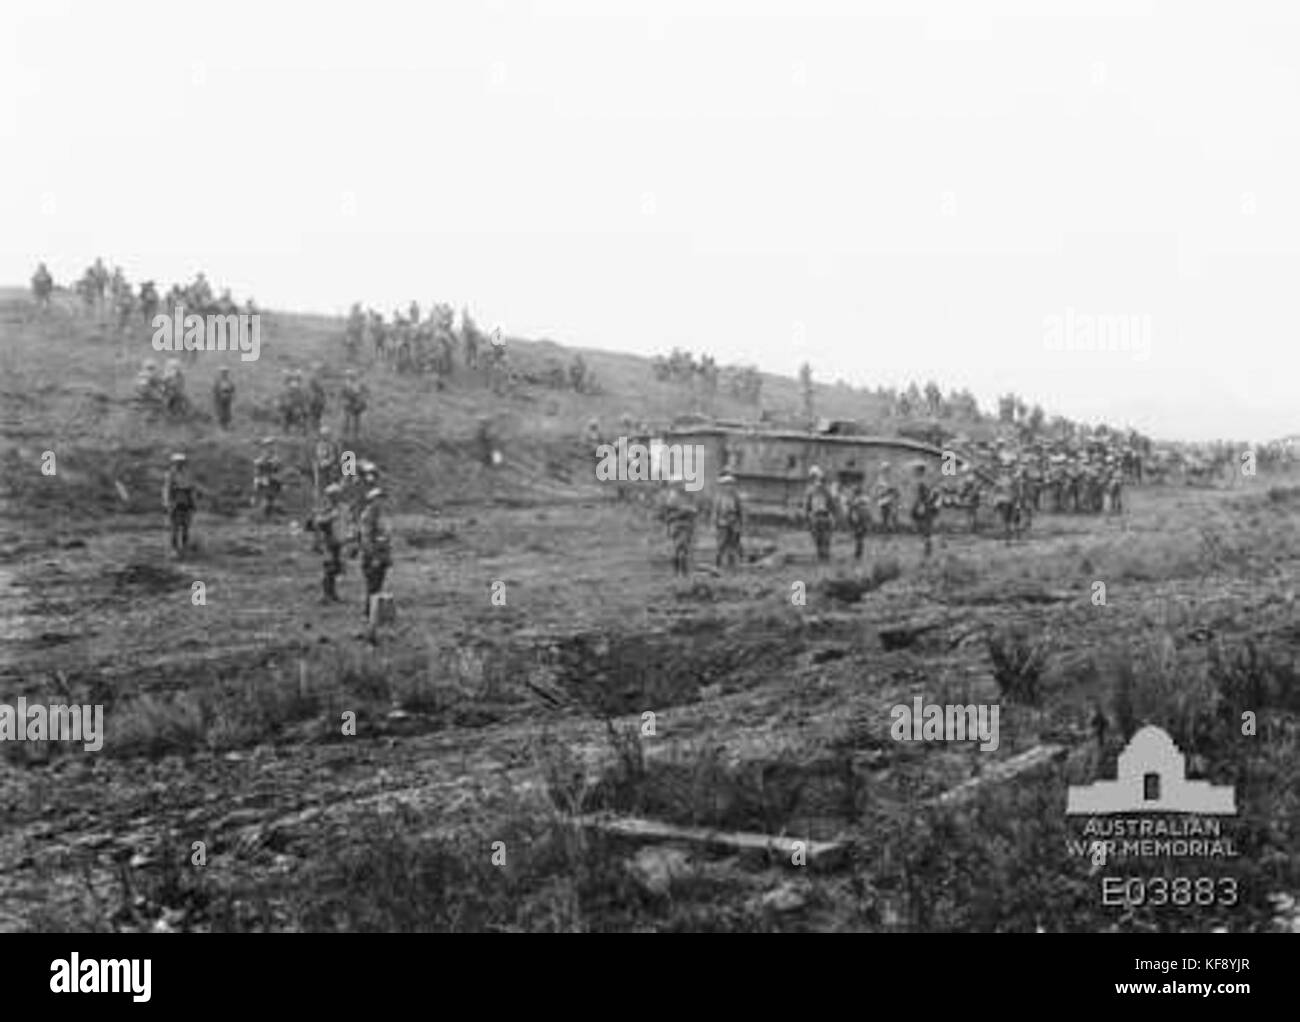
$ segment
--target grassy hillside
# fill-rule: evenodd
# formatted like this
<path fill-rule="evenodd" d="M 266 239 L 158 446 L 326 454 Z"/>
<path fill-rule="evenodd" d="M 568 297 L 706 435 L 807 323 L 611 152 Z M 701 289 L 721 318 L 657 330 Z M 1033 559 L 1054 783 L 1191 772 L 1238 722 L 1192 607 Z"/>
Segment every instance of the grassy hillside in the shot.
<path fill-rule="evenodd" d="M 441 392 L 427 379 L 369 371 L 372 405 L 358 453 L 381 462 L 394 494 L 396 620 L 375 650 L 360 642 L 360 587 L 354 561 L 340 580 L 345 603 L 320 605 L 320 559 L 285 521 L 261 522 L 248 507 L 254 439 L 275 429 L 270 411 L 285 368 L 321 361 L 342 372 L 342 324 L 323 317 L 266 315 L 260 362 L 209 352 L 186 368 L 201 413 L 192 421 L 149 420 L 130 400 L 135 369 L 152 352 L 144 326 L 123 338 L 81 317 L 65 298 L 43 318 L 19 294 L 0 295 L 0 696 L 104 705 L 107 736 L 99 754 L 55 743 L 6 743 L 0 764 L 0 930 L 469 930 L 1265 930 L 1300 926 L 1300 779 L 1296 764 L 1300 693 L 1294 601 L 1300 570 L 1297 479 L 1264 475 L 1218 487 L 1145 487 L 1128 494 L 1124 515 L 1041 515 L 1025 541 L 1009 546 L 945 513 L 930 560 L 911 535 L 873 536 L 860 566 L 837 534 L 832 565 L 816 564 L 807 534 L 765 523 L 744 537 L 749 559 L 732 575 L 712 572 L 713 537 L 701 530 L 694 576 L 673 579 L 661 521 L 595 483 L 580 432 L 588 417 L 663 419 L 692 405 L 633 356 L 584 352 L 604 391 L 592 398 L 533 387 L 499 398 L 478 378 L 458 376 Z M 1066 786 L 1113 776 L 1125 740 L 1144 721 L 1163 725 L 1189 757 L 1189 772 L 1238 789 L 1233 860 L 1115 863 L 1113 873 L 1207 873 L 1240 883 L 1236 905 L 1102 906 L 1099 870 L 1067 849 L 1078 828 L 1064 816 Z M 838 857 L 808 870 L 761 848 L 756 855 L 677 840 L 654 846 L 591 828 L 586 813 L 837 843 Z M 1001 706 L 1000 747 L 894 741 L 890 708 L 916 699 Z M 185 448 L 207 493 L 195 523 L 197 551 L 169 560 L 157 492 L 168 452 Z M 238 387 L 234 431 L 223 435 L 211 420 L 205 395 L 218 366 L 230 365 Z M 486 414 L 506 459 L 494 470 L 481 464 L 475 432 Z M 1038 769 L 999 782 L 998 767 L 1043 746 L 1055 751 Z M 823 388 L 824 415 L 867 418 L 856 397 Z M 523 367 L 567 354 L 541 343 L 509 342 Z M 797 383 L 771 378 L 769 399 L 798 405 Z M 291 512 L 306 507 L 305 478 L 287 492 Z M 970 799 L 935 801 L 964 783 L 975 785 Z M 56 453 L 57 474 L 40 473 L 43 451 Z M 1257 734 L 1242 735 L 1244 711 L 1258 714 Z M 195 840 L 209 850 L 202 869 L 190 862 Z M 723 399 L 719 415 L 747 411 Z"/>

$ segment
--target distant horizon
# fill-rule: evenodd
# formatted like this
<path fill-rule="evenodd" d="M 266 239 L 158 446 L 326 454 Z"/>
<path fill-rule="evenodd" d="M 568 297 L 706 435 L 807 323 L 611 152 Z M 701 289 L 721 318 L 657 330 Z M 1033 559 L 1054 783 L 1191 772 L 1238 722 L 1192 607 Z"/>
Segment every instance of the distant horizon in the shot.
<path fill-rule="evenodd" d="M 565 340 L 550 333 L 533 334 L 523 331 L 503 330 L 504 336 L 533 343 L 551 342 L 569 349 L 612 354 L 651 360 L 657 356 L 671 354 L 671 349 L 645 351 L 586 344 Z M 1166 435 L 1138 429 L 1140 433 L 1157 442 L 1198 444 L 1220 442 L 1251 444 L 1262 444 L 1284 440 L 1300 434 L 1300 428 L 1295 432 L 1260 438 L 1222 436 L 1195 438 Z M 252 295 L 235 294 L 232 288 L 232 296 L 240 306 L 249 296 L 255 299 L 259 310 L 279 315 L 339 320 L 341 325 L 349 311 L 294 308 L 286 308 L 264 302 Z M 951 392 L 970 388 L 951 386 L 940 377 L 909 378 L 900 385 L 896 383 L 847 383 L 858 391 L 864 391 L 874 396 L 877 388 L 888 389 L 892 387 L 901 393 L 914 381 L 919 389 L 932 379 L 941 389 L 946 399 Z M 1084 420 L 1049 405 L 1031 395 L 1020 393 L 1019 397 L 1031 408 L 1036 404 L 1041 405 L 1048 420 L 1056 415 L 1094 427 L 1098 425 L 1126 429 L 1130 428 L 1130 424 L 1104 420 Z M 797 382 L 797 372 L 789 373 L 766 367 L 758 363 L 735 363 L 718 361 L 720 366 L 754 364 L 761 373 Z M 130 281 L 136 288 L 144 280 L 152 280 L 163 294 L 174 284 L 184 284 L 193 279 L 164 280 L 146 275 Z M 982 415 L 993 418 L 997 410 L 997 398 L 1007 391 L 1002 391 L 987 400 L 974 391 Z M 55 288 L 76 297 L 71 287 L 76 275 L 64 282 L 49 264 L 50 260 L 44 260 L 55 279 Z M 387 311 L 363 302 L 361 307 L 383 312 L 386 320 L 391 319 L 392 310 L 409 307 L 409 299 L 404 303 L 398 303 Z M 840 378 L 820 378 L 814 368 L 814 384 L 830 388 L 836 387 Z M 0 292 L 7 290 L 30 295 L 30 288 L 19 285 L 0 285 Z M 470 312 L 478 326 L 486 332 L 492 328 L 478 318 L 471 305 Z M 224 286 L 208 276 L 216 294 L 220 294 Z M 432 307 L 431 303 L 420 302 L 422 315 Z M 701 348 L 690 352 L 697 356 L 711 353 Z M 458 323 L 462 306 L 455 305 Z M 105 266 L 111 269 L 115 264 L 105 258 Z"/>
<path fill-rule="evenodd" d="M 1291 302 L 1300 256 L 1300 8 L 1251 2 L 1219 17 L 1165 2 L 886 0 L 619 0 L 506 0 L 462 10 L 374 1 L 364 14 L 313 9 L 308 32 L 294 10 L 233 0 L 220 17 L 140 0 L 133 15 L 86 0 L 9 0 L 0 14 L 0 144 L 13 155 L 0 172 L 0 279 L 26 281 L 41 258 L 65 285 L 99 255 L 137 280 L 186 281 L 202 268 L 216 285 L 275 309 L 341 315 L 356 298 L 384 311 L 437 297 L 510 334 L 650 357 L 678 347 L 790 377 L 808 360 L 818 381 L 904 388 L 912 381 L 972 392 L 986 409 L 1008 390 L 1074 421 L 1109 423 L 1167 439 L 1261 442 L 1299 433 L 1300 316 Z M 112 117 L 94 112 L 95 95 L 112 96 Z M 1086 350 L 1104 335 L 1113 348 Z"/>

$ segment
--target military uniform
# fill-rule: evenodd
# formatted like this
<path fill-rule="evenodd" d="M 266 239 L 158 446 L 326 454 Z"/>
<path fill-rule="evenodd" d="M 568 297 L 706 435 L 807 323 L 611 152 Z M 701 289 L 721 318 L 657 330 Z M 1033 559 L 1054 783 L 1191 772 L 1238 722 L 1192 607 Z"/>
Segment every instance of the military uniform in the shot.
<path fill-rule="evenodd" d="M 277 509 L 275 504 L 282 487 L 279 475 L 281 464 L 273 449 L 269 444 L 265 444 L 266 451 L 254 460 L 254 502 L 261 501 L 264 517 L 270 517 Z"/>
<path fill-rule="evenodd" d="M 326 428 L 321 430 L 320 438 L 315 445 L 313 467 L 315 488 L 318 493 L 322 492 L 329 484 L 340 481 L 341 469 L 341 453 L 338 443 L 331 438 Z"/>
<path fill-rule="evenodd" d="M 876 494 L 882 531 L 893 532 L 897 527 L 897 504 L 899 492 L 888 473 L 883 470 L 878 477 L 876 485 Z"/>
<path fill-rule="evenodd" d="M 1016 502 L 1015 483 L 1009 471 L 1005 471 L 998 477 L 994 499 L 994 506 L 1003 525 L 1004 538 L 1009 544 L 1014 531 L 1016 508 Z"/>
<path fill-rule="evenodd" d="M 43 308 L 48 307 L 51 293 L 53 289 L 53 279 L 44 263 L 41 263 L 32 279 L 32 289 L 38 305 Z"/>
<path fill-rule="evenodd" d="M 978 515 L 981 499 L 981 492 L 979 482 L 973 472 L 967 471 L 961 484 L 958 495 L 958 500 L 965 508 L 968 514 L 970 530 L 973 533 L 978 531 Z"/>
<path fill-rule="evenodd" d="M 162 502 L 169 519 L 170 533 L 170 544 L 174 553 L 178 557 L 188 548 L 190 527 L 196 503 L 195 488 L 187 473 L 185 459 L 180 456 L 173 456 L 172 463 L 165 474 L 162 490 Z"/>
<path fill-rule="evenodd" d="M 680 495 L 676 490 L 671 490 L 664 514 L 668 536 L 673 545 L 673 559 L 675 575 L 690 576 L 692 568 L 692 557 L 696 522 L 698 510 L 687 496 Z"/>
<path fill-rule="evenodd" d="M 1109 509 L 1111 513 L 1116 514 L 1121 513 L 1123 509 L 1122 500 L 1122 492 L 1124 480 L 1124 472 L 1121 465 L 1117 464 L 1111 468 L 1107 484 L 1107 496 L 1109 503 Z"/>
<path fill-rule="evenodd" d="M 344 383 L 341 395 L 344 413 L 343 432 L 345 436 L 359 436 L 360 432 L 361 416 L 367 406 L 365 386 L 350 377 Z"/>
<path fill-rule="evenodd" d="M 341 556 L 344 539 L 344 525 L 342 509 L 339 503 L 340 485 L 333 483 L 326 487 L 322 499 L 313 513 L 313 526 L 323 552 L 323 601 L 339 601 L 336 589 L 336 579 L 344 570 Z"/>
<path fill-rule="evenodd" d="M 179 365 L 174 359 L 168 362 L 162 380 L 163 395 L 166 409 L 170 414 L 181 414 L 185 412 L 187 405 L 185 390 L 184 377 Z"/>
<path fill-rule="evenodd" d="M 370 620 L 370 613 L 372 597 L 382 592 L 384 580 L 391 565 L 391 536 L 379 502 L 383 491 L 375 487 L 366 495 L 366 503 L 360 515 L 358 542 L 362 559 L 362 569 L 366 585 L 366 590 L 364 615 L 370 623 L 369 637 L 374 640 L 374 622 Z"/>
<path fill-rule="evenodd" d="M 724 566 L 733 567 L 738 563 L 741 555 L 741 542 L 744 518 L 743 507 L 739 495 L 734 488 L 734 481 L 725 483 L 720 480 L 720 488 L 714 504 L 713 512 L 716 540 L 716 566 L 720 568 Z"/>
<path fill-rule="evenodd" d="M 859 486 L 854 491 L 850 499 L 848 509 L 848 523 L 854 537 L 854 560 L 861 561 L 864 550 L 865 538 L 871 527 L 870 500 L 863 488 Z"/>
<path fill-rule="evenodd" d="M 932 548 L 932 532 L 934 520 L 937 516 L 940 496 L 937 490 L 932 489 L 919 472 L 911 510 L 911 516 L 923 541 L 925 556 L 930 556 Z"/>
<path fill-rule="evenodd" d="M 231 412 L 235 387 L 234 383 L 229 377 L 228 370 L 223 369 L 218 376 L 213 385 L 213 394 L 214 406 L 218 421 L 222 429 L 229 429 L 231 421 Z"/>
<path fill-rule="evenodd" d="M 308 383 L 308 392 L 306 401 L 308 418 L 312 428 L 319 430 L 327 403 L 327 395 L 323 384 L 317 374 L 313 374 Z"/>
<path fill-rule="evenodd" d="M 805 490 L 804 510 L 808 525 L 814 541 L 818 561 L 829 562 L 830 556 L 831 537 L 833 529 L 833 499 L 823 479 L 819 477 Z"/>

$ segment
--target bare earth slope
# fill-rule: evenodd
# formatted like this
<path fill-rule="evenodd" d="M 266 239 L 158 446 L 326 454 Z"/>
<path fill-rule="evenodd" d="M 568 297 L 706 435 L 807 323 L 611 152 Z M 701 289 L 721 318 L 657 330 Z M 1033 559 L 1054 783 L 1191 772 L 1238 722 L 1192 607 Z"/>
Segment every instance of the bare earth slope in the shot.
<path fill-rule="evenodd" d="M 324 318 L 267 315 L 259 363 L 211 352 L 185 368 L 200 414 L 188 422 L 149 421 L 130 401 L 134 369 L 151 353 L 145 328 L 121 338 L 62 303 L 42 318 L 14 293 L 0 296 L 0 702 L 102 703 L 108 735 L 98 753 L 65 742 L 0 745 L 0 929 L 32 929 L 1041 929 L 1264 930 L 1294 926 L 1300 810 L 1296 479 L 1242 478 L 1211 489 L 1139 488 L 1121 517 L 1044 515 L 1015 547 L 947 522 L 928 562 L 912 536 L 873 538 L 865 566 L 855 569 L 840 535 L 831 569 L 817 567 L 806 534 L 772 530 L 745 537 L 748 548 L 780 555 L 675 583 L 661 526 L 647 507 L 597 483 L 578 437 L 588 416 L 654 418 L 690 409 L 691 400 L 652 379 L 643 359 L 586 351 L 604 392 L 592 398 L 528 387 L 498 399 L 472 374 L 436 393 L 426 380 L 369 372 L 373 403 L 357 453 L 380 461 L 393 496 L 399 617 L 376 650 L 360 642 L 360 577 L 353 561 L 341 581 L 344 604 L 319 605 L 319 558 L 290 524 L 307 506 L 305 480 L 290 482 L 285 519 L 258 521 L 247 506 L 254 438 L 275 429 L 270 412 L 283 369 L 322 360 L 342 372 L 341 324 Z M 1093 862 L 1069 850 L 1081 829 L 1064 814 L 1067 785 L 1113 777 L 1124 740 L 1142 722 L 1164 726 L 1188 755 L 1188 775 L 1237 788 L 1232 858 Z M 920 696 L 928 703 L 1000 704 L 1000 746 L 892 740 L 890 708 Z M 157 495 L 168 452 L 183 447 L 205 494 L 195 526 L 199 549 L 182 561 L 169 559 Z M 1234 903 L 1103 906 L 1104 875 L 1232 878 Z M 221 435 L 206 412 L 211 378 L 224 363 L 237 380 L 235 431 Z M 503 464 L 485 468 L 474 445 L 479 415 L 488 415 Z M 750 847 L 745 832 L 809 843 L 807 865 L 792 864 L 788 844 Z M 828 388 L 820 405 L 829 416 L 869 416 Z M 1001 778 L 997 766 L 1041 747 L 1031 769 Z M 765 391 L 795 407 L 797 384 L 772 378 Z M 521 364 L 564 350 L 511 342 Z M 632 819 L 653 833 L 628 836 L 610 822 Z M 306 445 L 293 442 L 287 459 L 305 470 Z M 930 802 L 974 778 L 970 796 Z M 697 558 L 712 564 L 712 536 L 703 532 Z M 40 472 L 45 451 L 57 456 L 55 475 Z M 718 414 L 747 414 L 723 398 Z"/>

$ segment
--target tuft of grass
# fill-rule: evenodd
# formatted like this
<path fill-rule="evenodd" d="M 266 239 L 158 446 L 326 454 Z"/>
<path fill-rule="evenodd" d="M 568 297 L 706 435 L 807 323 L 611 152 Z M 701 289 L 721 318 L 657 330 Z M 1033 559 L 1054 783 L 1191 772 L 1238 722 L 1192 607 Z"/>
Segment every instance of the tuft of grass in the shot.
<path fill-rule="evenodd" d="M 992 631 L 986 634 L 986 644 L 993 666 L 994 678 L 1004 699 L 1030 706 L 1040 706 L 1041 694 L 1040 685 L 1053 640 L 1046 634 L 1033 638 L 1022 626 Z"/>

